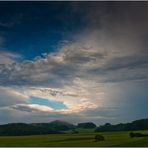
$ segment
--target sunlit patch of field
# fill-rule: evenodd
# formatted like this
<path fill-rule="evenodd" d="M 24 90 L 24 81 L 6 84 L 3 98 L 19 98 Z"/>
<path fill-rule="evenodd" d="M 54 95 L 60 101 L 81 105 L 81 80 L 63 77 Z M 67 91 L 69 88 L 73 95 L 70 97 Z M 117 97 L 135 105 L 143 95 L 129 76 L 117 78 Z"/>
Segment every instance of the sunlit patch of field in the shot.
<path fill-rule="evenodd" d="M 6 147 L 13 146 L 17 146 L 21 147 L 30 146 L 35 146 L 41 147 L 39 146 L 45 147 L 52 146 L 67 147 L 65 146 L 72 147 L 76 147 L 74 146 L 83 147 L 108 146 L 119 146 L 124 147 L 128 146 L 141 147 L 139 146 L 144 147 L 148 146 L 148 137 L 132 138 L 129 137 L 129 132 L 125 131 L 127 132 L 107 132 L 99 133 L 105 137 L 105 141 L 95 142 L 94 136 L 98 133 L 91 132 L 89 133 L 82 133 L 84 132 L 77 134 L 58 134 L 44 135 L 24 136 L 1 136 L 0 139 L 0 146 L 8 146 Z M 143 133 L 148 133 L 148 131 L 139 131 Z"/>

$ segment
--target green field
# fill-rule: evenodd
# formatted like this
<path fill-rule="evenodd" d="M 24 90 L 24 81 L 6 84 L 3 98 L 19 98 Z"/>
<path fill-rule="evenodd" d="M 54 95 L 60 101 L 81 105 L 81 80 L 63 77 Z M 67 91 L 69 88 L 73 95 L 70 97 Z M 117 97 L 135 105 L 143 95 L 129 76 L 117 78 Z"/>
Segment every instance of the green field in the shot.
<path fill-rule="evenodd" d="M 94 137 L 96 134 L 97 133 L 89 132 L 81 132 L 83 133 L 75 134 L 58 134 L 44 135 L 24 136 L 5 136 L 0 137 L 0 146 L 3 147 L 7 147 L 12 146 L 16 147 L 16 146 L 20 147 L 31 146 L 46 147 L 51 146 L 76 147 L 87 147 L 104 146 L 127 147 L 133 146 L 136 147 L 144 147 L 148 146 L 148 137 L 136 138 L 130 138 L 129 136 L 129 132 L 109 132 L 99 133 L 101 134 L 105 137 L 105 141 L 97 142 L 95 142 Z M 143 133 L 148 133 L 148 131 L 139 131 Z"/>

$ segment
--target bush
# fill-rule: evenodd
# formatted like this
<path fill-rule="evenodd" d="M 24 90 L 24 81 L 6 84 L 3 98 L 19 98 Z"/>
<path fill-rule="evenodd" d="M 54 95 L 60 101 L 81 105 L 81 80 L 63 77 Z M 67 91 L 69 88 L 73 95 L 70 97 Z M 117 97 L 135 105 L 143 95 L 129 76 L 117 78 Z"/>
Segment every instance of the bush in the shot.
<path fill-rule="evenodd" d="M 104 136 L 100 135 L 95 135 L 95 139 L 96 143 L 98 141 L 104 141 L 105 140 Z"/>
<path fill-rule="evenodd" d="M 77 130 L 73 129 L 71 133 L 74 134 L 78 134 L 79 132 Z"/>

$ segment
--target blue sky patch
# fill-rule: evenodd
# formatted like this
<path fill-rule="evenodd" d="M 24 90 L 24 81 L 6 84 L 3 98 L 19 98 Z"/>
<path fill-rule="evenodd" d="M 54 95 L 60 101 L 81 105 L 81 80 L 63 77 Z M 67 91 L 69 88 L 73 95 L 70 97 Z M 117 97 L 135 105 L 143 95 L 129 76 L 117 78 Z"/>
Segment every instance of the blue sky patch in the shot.
<path fill-rule="evenodd" d="M 29 99 L 29 103 L 34 104 L 44 105 L 50 107 L 54 109 L 66 109 L 67 107 L 63 102 L 50 100 L 43 98 L 42 98 L 31 96 Z"/>

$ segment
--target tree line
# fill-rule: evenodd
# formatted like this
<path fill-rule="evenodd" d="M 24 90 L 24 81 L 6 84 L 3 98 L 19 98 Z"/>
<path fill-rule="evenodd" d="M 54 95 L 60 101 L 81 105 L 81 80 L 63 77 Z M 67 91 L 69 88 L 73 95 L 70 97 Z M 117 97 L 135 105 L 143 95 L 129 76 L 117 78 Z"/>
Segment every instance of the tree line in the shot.
<path fill-rule="evenodd" d="M 78 134 L 80 128 L 87 129 L 94 129 L 95 132 L 116 131 L 127 131 L 144 130 L 148 130 L 148 119 L 143 119 L 141 120 L 137 120 L 130 123 L 122 123 L 114 125 L 107 123 L 103 125 L 97 127 L 96 124 L 95 124 L 91 122 L 81 123 L 76 124 L 78 125 L 74 125 L 70 123 L 62 121 L 55 121 L 48 123 L 29 123 L 31 124 L 23 123 L 12 123 L 1 125 L 0 126 L 0 136 L 11 136 L 28 135 L 32 135 L 51 134 L 62 134 L 66 133 L 66 131 L 70 130 L 72 134 Z"/>
<path fill-rule="evenodd" d="M 140 119 L 142 120 L 137 120 L 130 123 L 122 123 L 114 125 L 113 125 L 109 123 L 107 123 L 98 127 L 97 127 L 95 131 L 98 132 L 113 131 L 127 131 L 142 130 L 148 130 L 148 119 Z"/>

